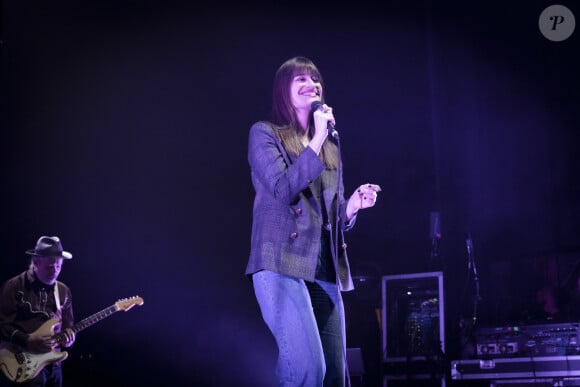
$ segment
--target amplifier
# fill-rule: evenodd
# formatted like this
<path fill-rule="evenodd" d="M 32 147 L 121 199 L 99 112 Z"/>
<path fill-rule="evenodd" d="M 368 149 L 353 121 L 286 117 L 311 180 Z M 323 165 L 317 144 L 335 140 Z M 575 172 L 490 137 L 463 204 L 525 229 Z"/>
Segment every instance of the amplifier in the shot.
<path fill-rule="evenodd" d="M 580 322 L 561 323 L 530 325 L 479 328 L 475 333 L 476 351 L 478 357 L 488 357 L 492 358 L 511 357 L 550 356 L 580 355 Z"/>
<path fill-rule="evenodd" d="M 451 380 L 490 379 L 497 380 L 504 379 L 527 378 L 537 379 L 538 378 L 575 378 L 580 377 L 580 356 L 549 356 L 545 357 L 528 357 L 485 359 L 459 360 L 451 360 Z"/>

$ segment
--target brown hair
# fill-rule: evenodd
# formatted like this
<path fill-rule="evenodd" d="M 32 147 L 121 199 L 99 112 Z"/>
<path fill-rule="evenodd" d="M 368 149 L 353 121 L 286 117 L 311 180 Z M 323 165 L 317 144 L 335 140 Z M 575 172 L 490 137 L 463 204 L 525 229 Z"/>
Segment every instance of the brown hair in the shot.
<path fill-rule="evenodd" d="M 320 83 L 324 86 L 321 74 L 313 62 L 307 58 L 299 56 L 290 59 L 283 63 L 277 71 L 274 78 L 272 108 L 272 121 L 275 131 L 287 152 L 293 155 L 297 155 L 304 150 L 304 146 L 299 139 L 298 133 L 301 128 L 291 101 L 290 90 L 291 83 L 297 74 L 306 74 L 317 77 Z M 327 169 L 337 169 L 339 164 L 338 147 L 328 139 L 323 145 L 319 156 L 324 163 Z M 312 115 L 309 121 L 309 128 L 313 127 Z M 312 130 L 311 128 L 307 136 L 312 137 Z M 322 95 L 321 100 L 324 104 L 324 96 Z"/>

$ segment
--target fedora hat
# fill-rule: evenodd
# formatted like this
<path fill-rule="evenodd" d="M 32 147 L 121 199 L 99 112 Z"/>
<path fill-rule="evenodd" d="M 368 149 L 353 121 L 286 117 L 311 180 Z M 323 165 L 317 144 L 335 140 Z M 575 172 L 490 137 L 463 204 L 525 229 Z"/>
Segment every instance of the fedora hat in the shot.
<path fill-rule="evenodd" d="M 38 239 L 35 249 L 27 250 L 25 253 L 32 256 L 52 258 L 58 258 L 71 259 L 73 254 L 63 250 L 60 240 L 57 236 L 43 236 Z"/>

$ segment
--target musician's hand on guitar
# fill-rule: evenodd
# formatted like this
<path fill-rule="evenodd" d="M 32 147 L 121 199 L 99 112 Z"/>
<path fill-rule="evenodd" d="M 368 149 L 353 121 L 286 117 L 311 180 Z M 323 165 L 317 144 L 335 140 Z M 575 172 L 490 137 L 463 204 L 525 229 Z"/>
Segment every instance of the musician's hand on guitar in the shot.
<path fill-rule="evenodd" d="M 62 346 L 67 347 L 67 348 L 72 346 L 75 340 L 76 336 L 75 332 L 70 328 L 66 328 L 62 333 L 65 339 L 63 343 L 62 342 Z"/>
<path fill-rule="evenodd" d="M 43 353 L 50 352 L 57 342 L 53 339 L 51 335 L 41 334 L 32 334 L 28 337 L 27 344 L 27 348 L 30 352 L 35 353 Z"/>

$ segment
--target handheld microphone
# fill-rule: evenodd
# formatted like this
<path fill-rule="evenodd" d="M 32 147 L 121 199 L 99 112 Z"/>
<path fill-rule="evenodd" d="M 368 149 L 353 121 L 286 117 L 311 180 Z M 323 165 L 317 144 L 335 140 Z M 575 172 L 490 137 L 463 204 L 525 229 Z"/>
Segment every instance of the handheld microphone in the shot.
<path fill-rule="evenodd" d="M 339 135 L 333 124 L 329 121 L 327 124 L 327 128 L 329 133 L 335 140 L 339 140 Z M 311 107 L 311 112 L 315 112 L 317 110 L 321 109 L 321 108 L 323 104 L 322 102 L 317 100 L 317 101 L 312 102 Z"/>

